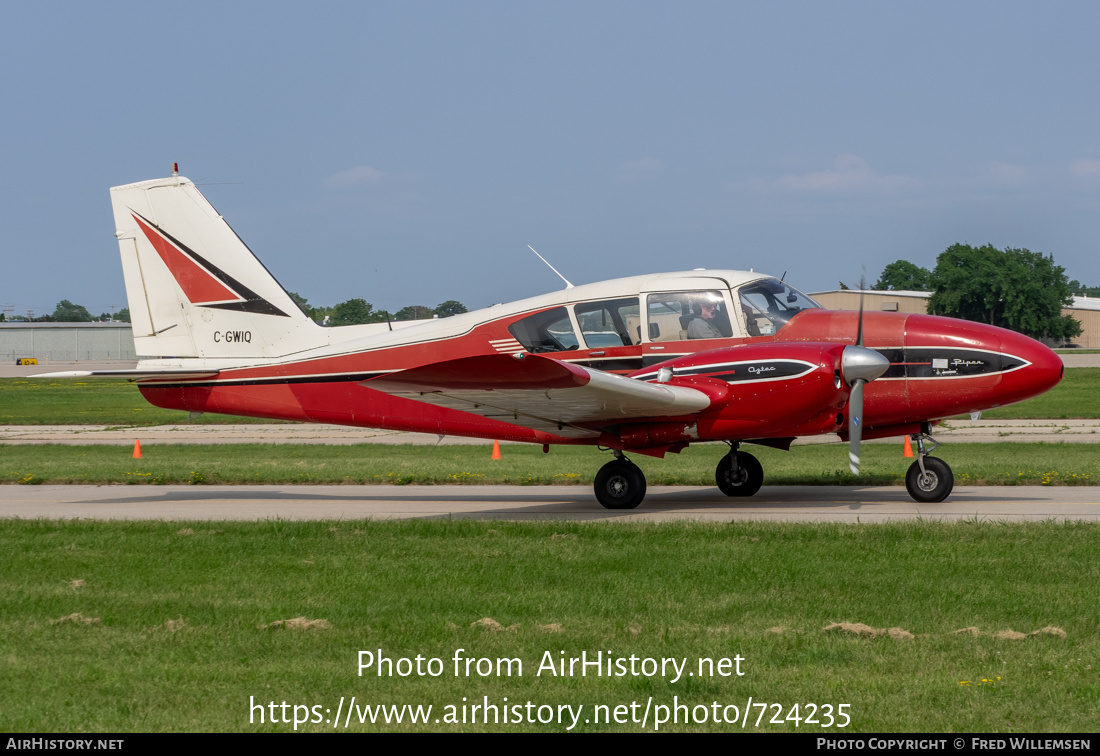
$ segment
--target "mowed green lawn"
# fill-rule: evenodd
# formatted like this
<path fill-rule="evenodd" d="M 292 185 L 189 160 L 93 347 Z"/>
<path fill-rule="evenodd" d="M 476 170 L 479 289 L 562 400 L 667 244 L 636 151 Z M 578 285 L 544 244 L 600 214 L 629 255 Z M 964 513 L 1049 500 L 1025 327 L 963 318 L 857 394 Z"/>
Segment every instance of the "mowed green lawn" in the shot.
<path fill-rule="evenodd" d="M 293 724 L 261 722 L 249 702 L 309 706 L 329 720 L 300 725 L 306 731 L 328 730 L 339 703 L 432 705 L 428 724 L 358 722 L 358 709 L 349 730 L 565 730 L 567 724 L 447 724 L 445 707 L 476 703 L 585 706 L 575 730 L 640 731 L 641 723 L 589 723 L 596 705 L 652 707 L 645 729 L 652 730 L 657 706 L 746 706 L 747 701 L 780 705 L 783 721 L 798 703 L 800 716 L 847 703 L 848 732 L 1092 732 L 1100 700 L 1100 561 L 1095 557 L 1100 528 L 1090 524 L 907 523 L 886 525 L 534 523 L 454 521 L 389 522 L 127 523 L 3 520 L 0 528 L 0 730 L 19 732 L 292 730 Z M 559 677 L 536 673 L 546 651 L 553 660 L 582 653 L 688 660 L 684 676 Z M 440 658 L 439 677 L 357 675 L 360 649 L 393 658 Z M 521 659 L 523 675 L 457 676 L 451 661 L 459 648 L 464 657 Z M 739 657 L 744 676 L 689 676 L 700 660 Z M 842 621 L 895 632 L 868 638 L 822 629 Z M 682 724 L 662 730 L 741 730 L 731 723 Z M 795 731 L 794 720 L 769 724 L 776 711 L 769 706 L 760 729 Z M 311 630 L 269 626 L 298 616 L 315 623 Z M 496 630 L 473 625 L 484 618 L 500 624 Z"/>
<path fill-rule="evenodd" d="M 1100 368 L 1074 368 L 1066 370 L 1063 380 L 1049 392 L 1021 403 L 997 409 L 984 411 L 982 415 L 984 419 L 1064 419 L 1079 418 L 1088 419 L 1100 417 Z"/>
<path fill-rule="evenodd" d="M 0 380 L 0 425 L 77 424 L 131 425 L 140 426 L 195 422 L 201 424 L 274 422 L 260 419 L 205 414 L 190 422 L 186 412 L 156 408 L 145 401 L 134 384 L 116 379 L 63 380 L 4 378 Z M 1062 382 L 1048 393 L 1017 405 L 985 412 L 983 417 L 1005 419 L 1100 418 L 1100 368 L 1068 369 Z"/>
<path fill-rule="evenodd" d="M 275 422 L 262 419 L 205 414 L 189 421 L 187 412 L 161 409 L 150 404 L 142 397 L 136 385 L 123 379 L 46 379 L 0 378 L 0 425 L 80 425 L 143 426 L 186 423 L 209 424 Z"/>
<path fill-rule="evenodd" d="M 21 445 L 5 446 L 0 457 L 0 483 L 167 484 L 567 484 L 591 485 L 599 468 L 612 457 L 591 447 L 552 447 L 548 455 L 535 445 L 503 445 L 501 460 L 491 460 L 491 443 L 479 446 L 362 444 L 346 446 L 270 444 L 182 445 L 143 444 L 143 458 L 133 460 L 131 448 L 115 446 Z M 934 452 L 953 467 L 956 485 L 1095 485 L 1100 483 L 1100 445 L 1035 443 L 951 444 Z M 902 444 L 866 444 L 863 448 L 863 469 L 858 478 L 849 473 L 846 444 L 796 446 L 789 452 L 748 445 L 743 448 L 759 458 L 765 471 L 764 485 L 901 485 L 912 460 L 902 456 Z M 662 459 L 631 455 L 643 470 L 650 485 L 714 485 L 714 467 L 727 448 L 720 444 L 701 444 Z"/>

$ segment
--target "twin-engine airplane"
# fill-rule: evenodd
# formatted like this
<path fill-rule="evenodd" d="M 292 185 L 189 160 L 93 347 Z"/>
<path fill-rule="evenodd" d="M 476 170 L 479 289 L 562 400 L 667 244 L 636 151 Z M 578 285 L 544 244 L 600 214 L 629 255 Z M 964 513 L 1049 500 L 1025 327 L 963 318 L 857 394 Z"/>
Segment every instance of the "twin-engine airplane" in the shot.
<path fill-rule="evenodd" d="M 728 496 L 752 496 L 765 478 L 759 461 L 740 447 L 748 442 L 787 449 L 796 437 L 835 433 L 850 443 L 850 467 L 858 473 L 860 439 L 908 435 L 916 441 L 917 458 L 906 475 L 907 490 L 919 502 L 941 502 L 954 487 L 951 469 L 929 453 L 937 445 L 928 432 L 942 418 L 1018 402 L 1049 390 L 1062 378 L 1063 364 L 1049 348 L 1015 332 L 962 320 L 914 314 L 829 311 L 781 280 L 753 272 L 703 269 L 598 282 L 442 319 L 323 328 L 306 316 L 190 180 L 173 176 L 112 188 L 111 196 L 139 364 L 135 370 L 78 372 L 60 375 L 128 377 L 150 403 L 165 408 L 517 441 L 544 445 L 577 444 L 608 448 L 614 457 L 596 475 L 595 496 L 607 509 L 637 508 L 646 493 L 645 475 L 624 455 L 634 453 L 660 457 L 699 442 L 724 442 L 730 447 L 717 464 L 716 485 Z"/>

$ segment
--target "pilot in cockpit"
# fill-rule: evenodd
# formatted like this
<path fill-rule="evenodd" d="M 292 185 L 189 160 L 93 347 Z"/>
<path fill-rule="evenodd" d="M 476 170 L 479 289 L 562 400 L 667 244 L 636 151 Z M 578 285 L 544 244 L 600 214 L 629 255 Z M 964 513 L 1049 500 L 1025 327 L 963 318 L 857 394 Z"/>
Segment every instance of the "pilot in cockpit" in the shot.
<path fill-rule="evenodd" d="M 700 339 L 721 338 L 720 333 L 715 322 L 717 306 L 715 302 L 703 301 L 697 304 L 697 311 L 694 318 L 689 323 L 687 333 L 688 339 Z"/>
<path fill-rule="evenodd" d="M 714 294 L 700 297 L 694 301 L 691 311 L 694 317 L 688 322 L 686 335 L 688 339 L 703 339 L 726 338 L 731 336 L 729 318 L 723 310 L 720 299 Z"/>

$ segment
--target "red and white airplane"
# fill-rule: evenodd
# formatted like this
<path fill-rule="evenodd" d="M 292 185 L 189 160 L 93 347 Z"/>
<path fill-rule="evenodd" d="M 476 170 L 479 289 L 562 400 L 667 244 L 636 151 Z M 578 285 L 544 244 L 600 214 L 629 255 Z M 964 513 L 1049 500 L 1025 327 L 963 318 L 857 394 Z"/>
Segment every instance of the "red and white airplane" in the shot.
<path fill-rule="evenodd" d="M 442 319 L 323 328 L 306 316 L 190 180 L 173 176 L 114 188 L 111 195 L 137 354 L 144 356 L 135 370 L 66 373 L 131 378 L 149 402 L 164 408 L 527 442 L 599 446 L 614 455 L 595 477 L 595 497 L 608 509 L 634 509 L 645 496 L 646 478 L 625 454 L 661 456 L 704 441 L 729 444 L 717 465 L 716 482 L 727 496 L 752 496 L 764 481 L 761 464 L 740 447 L 749 442 L 787 449 L 796 437 L 835 433 L 849 441 L 851 470 L 858 472 L 860 439 L 908 435 L 916 441 L 917 459 L 906 474 L 907 489 L 918 502 L 941 502 L 954 487 L 950 467 L 927 453 L 936 447 L 929 430 L 941 418 L 1019 402 L 1048 390 L 1062 378 L 1064 364 L 1048 347 L 1018 333 L 973 322 L 925 315 L 827 310 L 781 280 L 749 271 L 702 269 L 602 281 Z"/>

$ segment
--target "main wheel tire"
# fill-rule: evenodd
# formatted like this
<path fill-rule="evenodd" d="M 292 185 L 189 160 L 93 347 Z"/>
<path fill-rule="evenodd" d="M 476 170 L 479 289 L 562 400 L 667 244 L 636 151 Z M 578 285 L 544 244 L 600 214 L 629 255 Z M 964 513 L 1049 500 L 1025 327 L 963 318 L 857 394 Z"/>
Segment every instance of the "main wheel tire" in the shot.
<path fill-rule="evenodd" d="M 720 461 L 716 469 L 716 481 L 719 488 L 726 496 L 750 497 L 759 491 L 763 481 L 763 470 L 761 464 L 753 455 L 742 452 L 731 452 Z M 738 467 L 737 476 L 733 472 L 732 455 L 737 455 Z"/>
<path fill-rule="evenodd" d="M 906 475 L 906 487 L 910 495 L 915 501 L 926 503 L 935 503 L 943 501 L 951 492 L 953 488 L 953 474 L 950 468 L 943 460 L 928 455 L 924 459 L 925 473 L 922 474 L 919 462 L 914 462 L 909 468 Z"/>
<path fill-rule="evenodd" d="M 596 475 L 594 489 L 596 497 L 602 506 L 609 509 L 634 509 L 643 501 L 646 491 L 646 481 L 644 475 L 638 466 L 631 462 L 617 459 L 605 464 Z"/>

